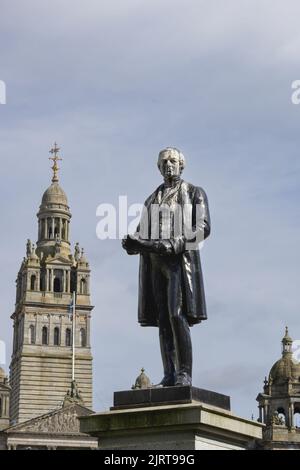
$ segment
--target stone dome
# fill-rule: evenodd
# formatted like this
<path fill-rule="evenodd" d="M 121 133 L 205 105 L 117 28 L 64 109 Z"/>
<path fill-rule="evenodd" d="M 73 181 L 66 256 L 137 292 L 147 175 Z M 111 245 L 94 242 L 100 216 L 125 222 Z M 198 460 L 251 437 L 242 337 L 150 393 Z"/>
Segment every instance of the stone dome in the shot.
<path fill-rule="evenodd" d="M 44 192 L 42 199 L 42 206 L 48 206 L 54 204 L 59 204 L 63 205 L 68 206 L 68 203 L 66 194 L 59 184 L 57 183 L 59 182 L 53 182 L 49 188 Z"/>
<path fill-rule="evenodd" d="M 272 366 L 269 376 L 269 382 L 270 380 L 274 383 L 282 383 L 286 382 L 289 378 L 293 381 L 300 381 L 300 364 L 293 359 L 292 354 L 286 354 Z"/>
<path fill-rule="evenodd" d="M 133 387 L 132 385 L 132 389 L 144 389 L 151 388 L 152 386 L 151 382 L 147 375 L 145 373 L 145 369 L 143 368 L 142 367 L 140 375 L 137 378 Z"/>

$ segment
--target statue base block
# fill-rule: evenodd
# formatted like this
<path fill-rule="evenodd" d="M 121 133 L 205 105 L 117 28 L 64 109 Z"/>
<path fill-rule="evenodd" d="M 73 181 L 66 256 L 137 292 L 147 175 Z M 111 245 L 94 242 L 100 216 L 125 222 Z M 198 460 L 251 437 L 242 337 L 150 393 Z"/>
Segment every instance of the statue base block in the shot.
<path fill-rule="evenodd" d="M 128 408 L 129 407 L 138 407 L 153 406 L 173 404 L 180 404 L 191 403 L 194 401 L 209 404 L 226 410 L 230 410 L 230 397 L 222 394 L 207 390 L 201 389 L 191 386 L 175 386 L 171 387 L 165 387 L 142 389 L 138 389 L 127 391 L 114 392 L 114 405 L 111 410 Z"/>
<path fill-rule="evenodd" d="M 203 450 L 207 449 L 216 450 L 237 450 L 253 448 L 256 440 L 261 440 L 263 424 L 257 422 L 241 418 L 233 414 L 230 410 L 230 397 L 214 392 L 187 386 L 181 387 L 170 387 L 114 392 L 114 405 L 109 411 L 98 413 L 80 418 L 80 431 L 98 437 L 99 448 L 105 450 Z"/>

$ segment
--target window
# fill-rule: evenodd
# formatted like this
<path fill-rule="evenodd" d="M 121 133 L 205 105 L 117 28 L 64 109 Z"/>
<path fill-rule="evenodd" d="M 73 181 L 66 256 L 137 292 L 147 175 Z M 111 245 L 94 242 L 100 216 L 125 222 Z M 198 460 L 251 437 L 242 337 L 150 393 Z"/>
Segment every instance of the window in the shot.
<path fill-rule="evenodd" d="M 30 325 L 29 330 L 29 343 L 31 344 L 35 344 L 35 329 L 34 325 Z"/>
<path fill-rule="evenodd" d="M 59 336 L 60 336 L 59 332 L 59 328 L 57 327 L 55 327 L 54 330 L 54 345 L 57 346 L 59 345 Z"/>
<path fill-rule="evenodd" d="M 300 407 L 296 405 L 294 411 L 294 426 L 299 429 L 300 427 Z"/>
<path fill-rule="evenodd" d="M 66 342 L 65 340 L 66 346 L 71 346 L 71 330 L 72 329 L 68 328 L 66 330 Z"/>
<path fill-rule="evenodd" d="M 40 289 L 41 291 L 45 291 L 47 290 L 46 281 L 46 271 L 44 268 L 41 270 L 40 279 Z"/>
<path fill-rule="evenodd" d="M 80 283 L 81 289 L 80 287 L 81 294 L 86 294 L 87 292 L 86 285 L 86 281 L 85 279 L 81 279 Z"/>
<path fill-rule="evenodd" d="M 45 235 L 45 219 L 42 219 L 41 222 L 41 234 L 40 238 L 43 239 L 44 239 Z"/>
<path fill-rule="evenodd" d="M 45 325 L 42 329 L 42 344 L 44 345 L 48 345 L 48 329 Z"/>
<path fill-rule="evenodd" d="M 80 331 L 80 343 L 81 347 L 86 347 L 86 332 L 84 328 L 81 328 Z"/>
<path fill-rule="evenodd" d="M 49 239 L 52 238 L 52 219 L 50 218 L 47 219 L 48 233 L 48 237 Z"/>
<path fill-rule="evenodd" d="M 62 239 L 65 240 L 66 238 L 66 222 L 64 219 L 62 222 Z"/>
<path fill-rule="evenodd" d="M 60 278 L 56 277 L 55 276 L 54 283 L 54 292 L 61 292 L 61 282 Z"/>
<path fill-rule="evenodd" d="M 37 289 L 35 287 L 36 285 L 36 277 L 35 275 L 31 275 L 31 289 L 32 291 Z"/>

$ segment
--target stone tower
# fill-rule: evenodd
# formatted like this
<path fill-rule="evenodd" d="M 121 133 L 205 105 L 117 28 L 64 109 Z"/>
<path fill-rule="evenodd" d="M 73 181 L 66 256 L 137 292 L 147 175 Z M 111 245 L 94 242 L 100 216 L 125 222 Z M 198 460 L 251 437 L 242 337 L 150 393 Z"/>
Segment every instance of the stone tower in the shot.
<path fill-rule="evenodd" d="M 90 271 L 87 259 L 76 243 L 74 256 L 71 251 L 70 238 L 70 223 L 71 215 L 66 195 L 58 182 L 58 147 L 52 148 L 53 172 L 52 185 L 44 192 L 38 214 L 38 239 L 36 247 L 27 239 L 26 255 L 21 265 L 16 282 L 16 301 L 15 310 L 12 316 L 14 331 L 13 350 L 10 368 L 10 384 L 11 388 L 10 413 L 11 423 L 18 423 L 51 411 L 61 406 L 68 390 L 70 389 L 72 377 L 72 320 L 70 312 L 73 291 L 76 291 L 75 342 L 75 379 L 86 407 L 92 408 L 92 359 L 90 343 L 90 323 L 92 307 L 90 301 Z"/>
<path fill-rule="evenodd" d="M 9 407 L 10 393 L 10 389 L 6 375 L 4 370 L 0 367 L 0 431 L 5 428 L 9 426 Z"/>
<path fill-rule="evenodd" d="M 257 399 L 259 406 L 259 421 L 264 423 L 266 426 L 263 433 L 263 440 L 261 446 L 265 449 L 300 449 L 300 363 L 293 356 L 292 346 L 293 341 L 288 332 L 288 328 L 286 328 L 285 335 L 282 340 L 282 357 L 273 366 L 270 371 L 268 381 L 265 377 L 264 386 L 264 391 L 258 395 Z"/>

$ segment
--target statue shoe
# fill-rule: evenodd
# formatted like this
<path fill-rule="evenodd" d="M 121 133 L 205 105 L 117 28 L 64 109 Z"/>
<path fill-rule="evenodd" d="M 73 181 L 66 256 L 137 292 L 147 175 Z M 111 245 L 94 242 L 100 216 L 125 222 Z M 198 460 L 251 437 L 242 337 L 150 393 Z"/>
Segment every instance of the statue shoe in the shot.
<path fill-rule="evenodd" d="M 160 383 L 156 385 L 152 386 L 155 388 L 165 387 L 170 386 L 174 386 L 175 384 L 175 376 L 173 375 L 167 375 L 169 376 L 164 376 Z"/>
<path fill-rule="evenodd" d="M 178 373 L 176 379 L 175 386 L 192 386 L 192 380 L 190 376 L 186 373 Z"/>

